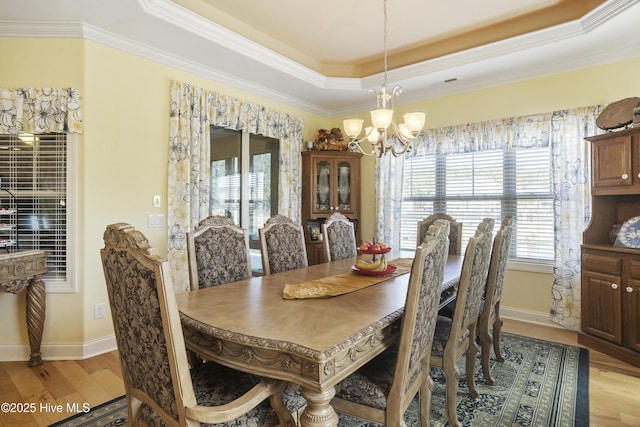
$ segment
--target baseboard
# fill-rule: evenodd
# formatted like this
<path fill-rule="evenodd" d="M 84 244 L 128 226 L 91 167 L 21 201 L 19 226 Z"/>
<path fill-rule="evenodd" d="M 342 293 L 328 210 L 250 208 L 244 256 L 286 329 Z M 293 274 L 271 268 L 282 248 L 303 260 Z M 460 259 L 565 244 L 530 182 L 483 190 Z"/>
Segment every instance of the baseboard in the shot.
<path fill-rule="evenodd" d="M 555 322 L 553 322 L 549 319 L 549 312 L 541 312 L 525 310 L 501 305 L 500 310 L 500 316 L 503 318 L 529 323 L 562 329 L 570 329 Z"/>
<path fill-rule="evenodd" d="M 81 360 L 111 351 L 116 349 L 115 336 L 110 336 L 84 343 L 62 344 L 46 344 L 42 346 L 41 352 L 44 360 Z M 501 306 L 500 311 L 501 317 L 519 321 L 562 329 L 566 328 L 549 320 L 549 314 L 545 312 L 530 311 L 506 306 Z M 0 361 L 28 361 L 30 351 L 28 345 L 0 345 Z"/>
<path fill-rule="evenodd" d="M 41 351 L 43 360 L 82 360 L 117 349 L 115 338 L 113 335 L 83 343 L 42 344 Z M 29 361 L 30 349 L 28 345 L 0 345 L 0 361 Z"/>

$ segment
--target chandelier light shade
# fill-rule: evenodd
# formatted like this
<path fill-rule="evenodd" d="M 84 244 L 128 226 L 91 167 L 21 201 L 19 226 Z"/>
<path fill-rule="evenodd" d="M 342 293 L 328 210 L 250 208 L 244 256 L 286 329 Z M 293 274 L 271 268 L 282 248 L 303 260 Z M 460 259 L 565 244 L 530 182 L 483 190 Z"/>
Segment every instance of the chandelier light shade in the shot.
<path fill-rule="evenodd" d="M 384 12 L 384 81 L 379 92 L 371 88 L 368 93 L 377 95 L 377 108 L 370 112 L 372 126 L 365 128 L 365 134 L 362 139 L 358 139 L 362 130 L 364 120 L 351 118 L 343 121 L 344 132 L 350 139 L 349 145 L 350 149 L 359 151 L 367 155 L 374 155 L 381 158 L 386 152 L 391 152 L 395 157 L 412 149 L 412 140 L 418 135 L 425 125 L 425 112 L 414 112 L 403 114 L 404 123 L 397 125 L 394 119 L 393 99 L 398 97 L 402 92 L 401 86 L 396 86 L 388 93 L 387 88 L 387 0 L 383 0 Z M 372 146 L 370 154 L 364 151 L 360 144 L 366 140 L 370 141 Z"/>

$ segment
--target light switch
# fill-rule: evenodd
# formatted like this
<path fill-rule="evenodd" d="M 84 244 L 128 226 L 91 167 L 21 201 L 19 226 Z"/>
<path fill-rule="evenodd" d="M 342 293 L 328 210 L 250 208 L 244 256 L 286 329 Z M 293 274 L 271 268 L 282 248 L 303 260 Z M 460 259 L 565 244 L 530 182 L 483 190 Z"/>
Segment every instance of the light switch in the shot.
<path fill-rule="evenodd" d="M 158 208 L 161 207 L 161 196 L 159 195 L 154 195 L 153 198 L 153 206 L 154 208 Z"/>

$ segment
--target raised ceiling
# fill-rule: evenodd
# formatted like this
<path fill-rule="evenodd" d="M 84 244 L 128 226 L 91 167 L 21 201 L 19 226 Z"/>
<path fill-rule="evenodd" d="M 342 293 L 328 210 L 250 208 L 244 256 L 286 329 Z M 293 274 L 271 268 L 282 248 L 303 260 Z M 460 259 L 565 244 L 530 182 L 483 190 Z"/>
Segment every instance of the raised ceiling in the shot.
<path fill-rule="evenodd" d="M 382 84 L 383 16 L 382 0 L 334 0 L 312 1 L 288 0 L 20 0 L 0 0 L 0 37 L 51 37 L 82 38 L 98 42 L 201 75 L 263 96 L 330 117 L 370 109 L 372 101 L 366 92 Z M 407 102 L 450 94 L 640 56 L 640 38 L 634 36 L 640 19 L 640 0 L 489 0 L 479 1 L 388 0 L 388 42 L 389 84 L 400 84 L 406 89 L 400 100 Z"/>
<path fill-rule="evenodd" d="M 254 0 L 174 0 L 179 4 L 260 44 L 327 76 L 360 78 L 383 71 L 384 21 L 383 0 L 335 0 L 313 1 L 285 0 L 270 1 Z M 517 1 L 493 0 L 476 1 L 458 0 L 445 2 L 429 0 L 387 0 L 389 68 L 397 68 L 550 27 L 579 19 L 602 4 L 604 0 L 577 1 L 573 0 L 521 0 Z"/>

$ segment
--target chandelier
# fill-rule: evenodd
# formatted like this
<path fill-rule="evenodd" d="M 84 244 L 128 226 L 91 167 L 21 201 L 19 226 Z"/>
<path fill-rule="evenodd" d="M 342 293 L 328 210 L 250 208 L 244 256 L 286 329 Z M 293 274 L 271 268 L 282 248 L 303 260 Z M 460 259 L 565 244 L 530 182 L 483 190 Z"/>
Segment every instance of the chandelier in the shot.
<path fill-rule="evenodd" d="M 391 91 L 387 91 L 387 0 L 383 0 L 384 12 L 384 81 L 380 90 L 370 89 L 368 94 L 375 94 L 377 98 L 377 108 L 370 112 L 372 125 L 365 128 L 365 136 L 361 139 L 357 139 L 361 132 L 364 120 L 352 118 L 343 120 L 344 133 L 350 138 L 349 148 L 367 155 L 374 155 L 379 158 L 389 151 L 395 156 L 400 155 L 411 149 L 411 143 L 425 125 L 425 112 L 411 112 L 403 115 L 404 123 L 397 125 L 394 119 L 393 100 L 401 95 L 403 89 L 397 84 Z M 371 143 L 371 152 L 367 153 L 362 148 L 360 144 L 366 140 Z"/>

